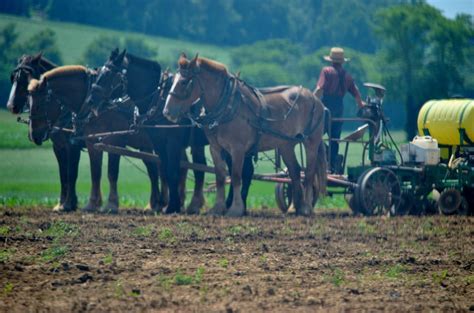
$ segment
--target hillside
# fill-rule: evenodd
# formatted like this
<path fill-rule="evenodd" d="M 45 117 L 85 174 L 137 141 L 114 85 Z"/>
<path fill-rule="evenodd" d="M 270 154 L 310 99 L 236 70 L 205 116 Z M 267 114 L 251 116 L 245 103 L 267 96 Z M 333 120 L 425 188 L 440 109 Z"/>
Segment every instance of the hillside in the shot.
<path fill-rule="evenodd" d="M 65 64 L 71 64 L 79 62 L 86 48 L 93 40 L 102 35 L 124 37 L 134 37 L 143 39 L 145 43 L 158 49 L 158 59 L 167 63 L 176 59 L 181 51 L 185 51 L 193 54 L 197 52 L 204 56 L 216 59 L 224 63 L 230 63 L 230 57 L 228 49 L 214 46 L 160 37 L 150 36 L 129 32 L 123 32 L 77 24 L 38 20 L 2 14 L 0 14 L 0 29 L 11 23 L 15 23 L 19 36 L 20 41 L 26 40 L 34 33 L 47 28 L 51 29 L 56 33 L 57 41 L 59 47 Z"/>

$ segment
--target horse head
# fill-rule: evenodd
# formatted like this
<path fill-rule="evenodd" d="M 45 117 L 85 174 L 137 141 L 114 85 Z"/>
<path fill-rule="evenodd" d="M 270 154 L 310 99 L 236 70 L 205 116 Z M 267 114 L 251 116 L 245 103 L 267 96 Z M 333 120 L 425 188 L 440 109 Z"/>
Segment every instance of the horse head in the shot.
<path fill-rule="evenodd" d="M 7 103 L 7 107 L 10 112 L 14 114 L 22 113 L 27 103 L 28 92 L 27 91 L 28 85 L 31 79 L 38 79 L 42 73 L 42 67 L 41 63 L 42 57 L 42 53 L 39 53 L 33 56 L 29 55 L 24 55 L 18 60 L 18 64 L 11 73 L 10 77 L 12 85 L 9 97 Z"/>
<path fill-rule="evenodd" d="M 127 67 L 128 63 L 126 57 L 126 49 L 119 53 L 118 49 L 114 49 L 109 57 L 109 58 L 103 66 L 97 70 L 97 75 L 96 79 L 86 100 L 86 103 L 93 111 L 97 116 L 97 110 L 101 104 L 108 101 L 113 98 L 115 94 L 125 92 L 127 87 L 126 80 Z M 122 95 L 120 94 L 116 96 Z"/>
<path fill-rule="evenodd" d="M 166 100 L 165 106 L 163 110 L 163 115 L 173 122 L 177 122 L 180 117 L 187 112 L 189 112 L 193 104 L 197 102 L 202 96 L 203 91 L 200 80 L 197 76 L 200 70 L 200 60 L 197 53 L 193 60 L 188 60 L 185 54 L 182 53 L 178 61 L 178 71 L 174 78 L 174 80 Z"/>
<path fill-rule="evenodd" d="M 32 79 L 28 86 L 29 121 L 29 139 L 37 145 L 40 145 L 49 138 L 49 134 L 54 123 L 58 119 L 61 112 L 61 104 L 53 105 L 52 92 L 48 85 L 46 79 L 36 80 L 38 79 Z"/>

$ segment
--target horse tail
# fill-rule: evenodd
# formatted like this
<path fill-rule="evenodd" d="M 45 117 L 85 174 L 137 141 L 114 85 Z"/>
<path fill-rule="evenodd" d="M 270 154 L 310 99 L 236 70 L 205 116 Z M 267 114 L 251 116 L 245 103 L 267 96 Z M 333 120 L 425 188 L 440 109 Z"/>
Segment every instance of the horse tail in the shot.
<path fill-rule="evenodd" d="M 319 196 L 325 196 L 327 191 L 327 167 L 326 150 L 325 145 L 323 140 L 321 140 L 321 141 L 318 148 L 317 161 L 317 170 L 316 174 L 317 184 L 316 186 L 318 186 Z"/>

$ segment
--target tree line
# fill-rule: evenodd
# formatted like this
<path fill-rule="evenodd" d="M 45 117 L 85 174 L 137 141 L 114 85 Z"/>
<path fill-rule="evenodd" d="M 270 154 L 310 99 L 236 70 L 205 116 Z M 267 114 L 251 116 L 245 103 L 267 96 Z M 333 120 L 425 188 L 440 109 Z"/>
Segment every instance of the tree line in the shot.
<path fill-rule="evenodd" d="M 0 11 L 12 14 L 85 24 L 181 39 L 218 45 L 237 46 L 269 39 L 288 38 L 291 42 L 300 44 L 308 51 L 312 51 L 322 46 L 330 46 L 334 44 L 350 47 L 363 52 L 374 52 L 378 46 L 372 27 L 374 20 L 373 11 L 403 2 L 403 0 L 267 0 L 263 1 L 247 0 L 70 0 L 16 0 L 0 2 Z"/>

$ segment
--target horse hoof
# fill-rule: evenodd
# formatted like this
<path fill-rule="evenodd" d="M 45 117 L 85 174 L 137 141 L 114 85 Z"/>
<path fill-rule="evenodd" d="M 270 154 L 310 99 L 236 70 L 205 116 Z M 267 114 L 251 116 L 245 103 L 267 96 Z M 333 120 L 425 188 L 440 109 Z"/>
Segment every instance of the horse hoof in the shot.
<path fill-rule="evenodd" d="M 200 210 L 204 205 L 204 199 L 197 199 L 193 198 L 191 202 L 188 206 L 186 210 L 186 213 L 189 215 L 198 215 L 200 214 Z"/>
<path fill-rule="evenodd" d="M 86 213 L 93 213 L 97 212 L 100 207 L 100 206 L 93 204 L 90 201 L 86 206 L 81 209 L 81 212 Z"/>
<path fill-rule="evenodd" d="M 118 206 L 117 204 L 113 204 L 109 202 L 107 205 L 99 209 L 99 212 L 103 214 L 118 214 L 119 211 Z"/>
<path fill-rule="evenodd" d="M 304 204 L 301 208 L 296 210 L 296 214 L 299 216 L 310 216 L 314 213 L 313 212 L 312 208 L 308 205 Z"/>
<path fill-rule="evenodd" d="M 161 213 L 161 209 L 159 205 L 157 204 L 153 205 L 152 206 L 149 202 L 146 207 L 144 209 L 145 212 L 157 213 L 157 214 Z"/>
<path fill-rule="evenodd" d="M 225 215 L 227 216 L 225 217 L 240 217 L 244 216 L 244 212 L 245 213 L 243 208 L 239 208 L 231 207 L 227 212 Z"/>
<path fill-rule="evenodd" d="M 64 207 L 63 204 L 59 203 L 53 207 L 52 211 L 55 212 L 62 212 L 64 211 Z"/>
<path fill-rule="evenodd" d="M 226 207 L 225 204 L 223 205 L 216 205 L 207 212 L 206 215 L 215 216 L 222 216 L 224 215 L 226 211 Z"/>
<path fill-rule="evenodd" d="M 169 215 L 172 214 L 179 214 L 180 212 L 180 210 L 176 208 L 173 208 L 169 206 L 168 206 L 164 208 L 163 207 L 162 213 L 165 214 Z"/>
<path fill-rule="evenodd" d="M 73 212 L 77 210 L 77 203 L 69 204 L 70 203 L 65 203 L 63 206 L 63 212 Z"/>

